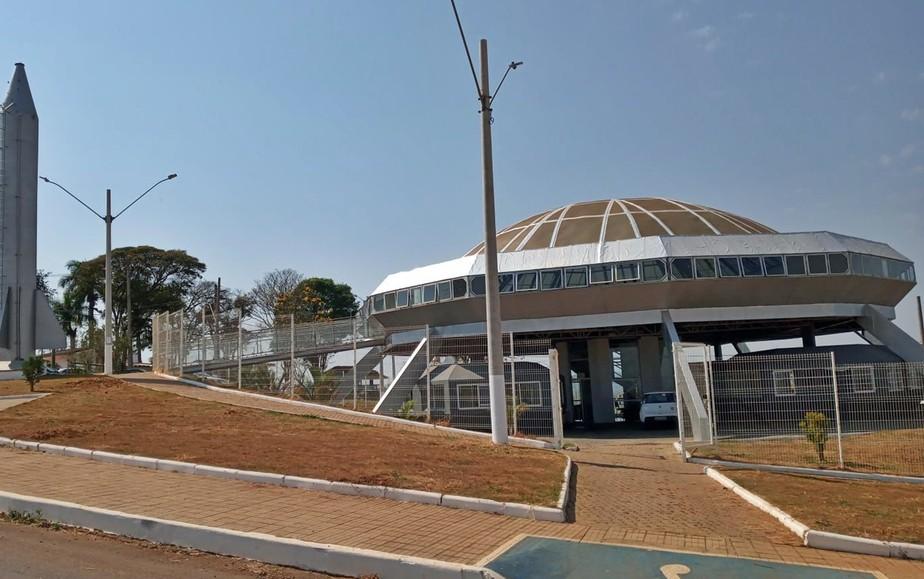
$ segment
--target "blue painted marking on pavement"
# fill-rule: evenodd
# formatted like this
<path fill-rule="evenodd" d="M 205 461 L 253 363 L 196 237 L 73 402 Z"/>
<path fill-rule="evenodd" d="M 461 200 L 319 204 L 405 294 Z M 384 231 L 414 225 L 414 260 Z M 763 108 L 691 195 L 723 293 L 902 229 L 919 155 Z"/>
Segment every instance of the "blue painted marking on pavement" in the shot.
<path fill-rule="evenodd" d="M 491 569 L 510 579 L 544 578 L 555 579 L 594 579 L 602 577 L 618 577 L 628 579 L 668 579 L 721 578 L 776 579 L 794 578 L 805 579 L 875 579 L 871 573 L 730 557 L 712 556 L 687 553 L 533 537 L 527 537 L 486 565 Z"/>

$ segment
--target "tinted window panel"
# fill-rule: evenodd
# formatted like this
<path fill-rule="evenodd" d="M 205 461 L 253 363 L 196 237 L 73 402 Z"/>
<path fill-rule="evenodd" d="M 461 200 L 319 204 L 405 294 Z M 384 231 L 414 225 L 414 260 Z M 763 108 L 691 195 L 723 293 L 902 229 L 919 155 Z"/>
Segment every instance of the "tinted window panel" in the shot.
<path fill-rule="evenodd" d="M 695 258 L 696 278 L 715 278 L 717 273 L 716 270 L 716 261 L 712 258 Z"/>
<path fill-rule="evenodd" d="M 468 284 L 467 279 L 463 278 L 458 279 L 454 279 L 452 282 L 452 290 L 453 298 L 455 299 L 467 297 L 468 288 Z"/>
<path fill-rule="evenodd" d="M 830 274 L 840 274 L 847 273 L 848 269 L 848 262 L 846 254 L 829 254 L 828 257 Z"/>
<path fill-rule="evenodd" d="M 549 290 L 560 289 L 562 286 L 562 270 L 552 270 L 550 271 L 544 271 L 540 273 L 541 290 Z"/>
<path fill-rule="evenodd" d="M 810 274 L 827 274 L 827 260 L 825 254 L 814 254 L 807 257 L 808 265 L 808 270 Z"/>
<path fill-rule="evenodd" d="M 515 290 L 514 283 L 514 274 L 502 274 L 498 276 L 499 284 L 499 289 L 500 293 L 511 293 Z"/>
<path fill-rule="evenodd" d="M 672 259 L 671 262 L 671 275 L 672 279 L 692 279 L 693 277 L 692 260 L 688 258 Z"/>
<path fill-rule="evenodd" d="M 743 274 L 746 276 L 763 276 L 761 261 L 760 257 L 742 257 L 741 262 Z"/>
<path fill-rule="evenodd" d="M 608 283 L 613 281 L 613 270 L 611 265 L 596 265 L 590 267 L 590 282 L 595 284 L 598 283 Z"/>
<path fill-rule="evenodd" d="M 721 257 L 717 260 L 719 261 L 720 275 L 723 277 L 739 277 L 741 274 L 740 264 L 737 257 Z"/>
<path fill-rule="evenodd" d="M 516 287 L 517 291 L 529 291 L 536 290 L 538 286 L 538 277 L 536 272 L 525 272 L 516 274 Z"/>
<path fill-rule="evenodd" d="M 629 262 L 627 263 L 620 263 L 615 266 L 616 278 L 619 281 L 624 281 L 639 280 L 639 267 L 637 262 Z"/>
<path fill-rule="evenodd" d="M 485 282 L 485 278 L 482 274 L 482 276 L 475 276 L 470 279 L 470 290 L 472 295 L 479 296 L 485 295 L 486 289 Z"/>
<path fill-rule="evenodd" d="M 408 306 L 408 302 L 409 294 L 408 290 L 399 290 L 397 293 L 397 297 L 396 301 L 399 308 Z"/>
<path fill-rule="evenodd" d="M 394 293 L 385 294 L 385 309 L 390 310 L 395 309 L 396 305 L 396 297 Z"/>
<path fill-rule="evenodd" d="M 666 266 L 663 260 L 648 260 L 643 262 L 642 270 L 643 270 L 644 281 L 661 281 L 666 275 Z"/>
<path fill-rule="evenodd" d="M 786 266 L 788 275 L 805 275 L 806 271 L 805 258 L 800 255 L 791 255 L 786 257 Z"/>
<path fill-rule="evenodd" d="M 763 258 L 765 272 L 767 276 L 781 276 L 785 274 L 783 258 L 779 256 L 769 256 Z"/>
<path fill-rule="evenodd" d="M 565 270 L 566 278 L 566 287 L 582 287 L 587 285 L 587 268 L 583 267 L 579 268 L 569 268 Z"/>
<path fill-rule="evenodd" d="M 423 295 L 421 287 L 417 287 L 410 290 L 409 303 L 411 306 L 420 304 L 423 300 L 422 299 Z"/>
<path fill-rule="evenodd" d="M 423 291 L 424 303 L 430 303 L 436 301 L 436 286 L 431 284 L 424 286 Z"/>
<path fill-rule="evenodd" d="M 452 295 L 451 293 L 452 289 L 452 285 L 450 281 L 446 281 L 437 284 L 437 296 L 439 301 L 451 300 Z"/>
<path fill-rule="evenodd" d="M 869 255 L 862 255 L 862 260 L 863 274 L 878 277 L 883 277 L 883 269 L 881 260 L 877 257 Z"/>
<path fill-rule="evenodd" d="M 380 294 L 373 297 L 373 305 L 374 311 L 379 312 L 384 311 L 384 296 Z"/>
<path fill-rule="evenodd" d="M 850 255 L 851 270 L 854 275 L 863 275 L 862 257 L 860 254 L 852 253 Z"/>

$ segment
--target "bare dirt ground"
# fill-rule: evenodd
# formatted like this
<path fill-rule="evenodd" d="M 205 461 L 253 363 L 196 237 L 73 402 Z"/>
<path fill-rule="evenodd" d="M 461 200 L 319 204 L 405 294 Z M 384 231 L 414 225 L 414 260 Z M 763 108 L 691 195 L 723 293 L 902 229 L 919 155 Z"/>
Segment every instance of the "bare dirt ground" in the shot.
<path fill-rule="evenodd" d="M 897 429 L 864 434 L 851 434 L 843 437 L 843 450 L 846 470 L 917 476 L 924 474 L 924 429 Z M 818 468 L 835 468 L 837 460 L 836 442 L 832 435 L 825 446 L 825 462 L 821 462 L 813 445 L 802 438 L 791 438 L 729 441 L 721 440 L 717 445 L 700 447 L 690 450 L 694 456 L 732 461 Z"/>
<path fill-rule="evenodd" d="M 565 457 L 549 451 L 493 446 L 483 441 L 429 436 L 402 430 L 357 425 L 196 400 L 134 386 L 117 379 L 99 376 L 41 381 L 38 390 L 52 395 L 0 412 L 0 436 L 220 466 L 367 484 L 378 484 L 499 500 L 551 505 L 558 499 Z M 13 392 L 29 385 L 7 382 L 0 386 L 0 395 Z"/>
<path fill-rule="evenodd" d="M 924 485 L 865 481 L 851 481 L 839 479 L 750 471 L 724 470 L 725 474 L 749 490 L 759 495 L 813 529 L 882 540 L 889 540 L 924 544 Z"/>
<path fill-rule="evenodd" d="M 255 561 L 217 555 L 72 528 L 12 523 L 0 515 L 0 542 L 3 546 L 2 573 L 3 578 L 85 579 L 124 578 L 174 579 L 179 576 L 188 579 L 246 579 L 250 578 L 277 579 L 327 579 L 329 575 L 270 565 Z"/>

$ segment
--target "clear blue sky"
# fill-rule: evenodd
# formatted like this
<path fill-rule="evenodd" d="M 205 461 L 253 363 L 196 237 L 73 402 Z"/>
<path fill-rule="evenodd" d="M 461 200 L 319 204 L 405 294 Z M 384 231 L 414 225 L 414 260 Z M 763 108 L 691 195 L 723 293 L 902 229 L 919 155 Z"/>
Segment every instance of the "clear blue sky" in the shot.
<path fill-rule="evenodd" d="M 41 119 L 41 171 L 102 208 L 105 187 L 113 188 L 116 209 L 169 171 L 181 174 L 115 222 L 114 244 L 184 248 L 209 264 L 208 277 L 243 290 L 269 269 L 285 267 L 349 282 L 362 296 L 392 271 L 460 256 L 480 237 L 480 139 L 475 94 L 447 0 L 267 2 L 84 2 L 8 2 L 0 50 L 8 76 L 15 61 L 25 61 Z M 924 278 L 924 10 L 922 2 L 594 2 L 458 0 L 469 38 L 489 37 L 495 75 L 513 58 L 527 63 L 509 79 L 495 106 L 495 144 L 499 227 L 555 205 L 596 198 L 660 195 L 702 203 L 750 216 L 782 231 L 829 230 L 887 242 L 916 261 Z M 59 274 L 68 259 L 98 256 L 104 244 L 103 226 L 62 193 L 44 184 L 40 189 L 39 266 Z M 911 298 L 899 308 L 899 323 L 910 331 L 915 325 Z"/>

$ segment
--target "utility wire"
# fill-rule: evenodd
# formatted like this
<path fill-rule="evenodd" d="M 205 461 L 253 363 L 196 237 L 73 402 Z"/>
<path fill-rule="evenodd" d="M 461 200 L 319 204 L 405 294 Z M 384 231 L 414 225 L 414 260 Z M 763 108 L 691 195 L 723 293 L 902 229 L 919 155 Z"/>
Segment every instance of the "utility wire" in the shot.
<path fill-rule="evenodd" d="M 461 22 L 459 14 L 456 5 L 455 0 L 450 0 L 462 41 L 470 67 L 479 100 L 482 100 L 482 92 L 478 80 L 474 65 Z M 482 103 L 483 108 L 488 106 L 489 103 Z"/>

